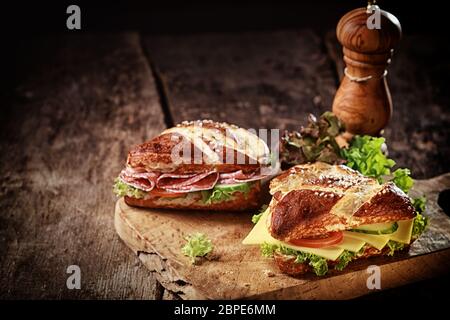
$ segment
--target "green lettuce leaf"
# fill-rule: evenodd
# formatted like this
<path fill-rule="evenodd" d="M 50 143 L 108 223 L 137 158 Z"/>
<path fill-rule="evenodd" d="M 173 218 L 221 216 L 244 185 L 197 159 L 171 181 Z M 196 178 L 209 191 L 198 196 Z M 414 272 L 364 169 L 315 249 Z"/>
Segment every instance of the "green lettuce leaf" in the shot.
<path fill-rule="evenodd" d="M 413 239 L 417 239 L 425 230 L 429 223 L 429 219 L 425 216 L 421 214 L 425 211 L 426 205 L 426 200 L 425 196 L 424 196 L 412 199 L 412 203 L 416 211 L 416 216 L 414 219 L 413 225 L 412 236 Z"/>
<path fill-rule="evenodd" d="M 196 233 L 186 237 L 187 242 L 181 249 L 183 254 L 191 258 L 191 263 L 194 264 L 196 257 L 203 257 L 209 253 L 213 250 L 213 246 L 211 240 L 208 239 L 205 234 L 200 233 Z"/>
<path fill-rule="evenodd" d="M 421 197 L 420 197 L 412 199 L 412 203 L 416 211 L 420 214 L 424 212 L 425 211 L 426 203 L 426 198 L 427 197 L 423 196 Z"/>
<path fill-rule="evenodd" d="M 327 260 L 324 258 L 312 254 L 308 254 L 309 262 L 309 264 L 313 269 L 316 275 L 321 276 L 325 275 L 328 271 L 328 267 Z"/>
<path fill-rule="evenodd" d="M 390 174 L 390 169 L 395 165 L 395 161 L 386 157 L 382 150 L 385 142 L 385 138 L 378 138 L 365 135 L 366 136 L 360 136 L 356 135 L 352 140 L 349 148 L 341 149 L 341 154 L 347 161 L 346 165 L 360 172 L 366 176 L 376 178 L 381 184 L 382 180 L 382 177 Z"/>
<path fill-rule="evenodd" d="M 405 244 L 391 240 L 390 239 L 387 245 L 390 250 L 388 254 L 388 255 L 393 256 L 396 251 L 403 250 L 405 248 Z"/>
<path fill-rule="evenodd" d="M 417 239 L 425 230 L 429 222 L 428 218 L 420 214 L 418 212 L 414 220 L 413 225 L 412 236 L 410 236 L 414 239 Z"/>
<path fill-rule="evenodd" d="M 226 201 L 230 200 L 235 192 L 239 192 L 244 193 L 245 197 L 251 189 L 251 183 L 247 183 L 243 183 L 224 188 L 223 186 L 218 188 L 217 186 L 210 190 L 206 190 L 202 191 L 202 198 L 204 203 L 209 204 L 215 202 L 219 202 Z"/>
<path fill-rule="evenodd" d="M 261 246 L 261 254 L 266 257 L 272 257 L 275 252 L 285 255 L 295 257 L 295 263 L 308 263 L 309 266 L 311 266 L 316 275 L 321 276 L 325 275 L 328 271 L 328 264 L 326 259 L 322 257 L 312 254 L 294 250 L 286 247 L 267 243 L 263 243 Z"/>
<path fill-rule="evenodd" d="M 351 141 L 349 148 L 341 149 L 341 154 L 343 158 L 347 160 L 347 166 L 356 170 L 366 176 L 376 178 L 381 183 L 385 182 L 383 177 L 390 175 L 392 167 L 395 165 L 395 161 L 389 158 L 383 153 L 383 149 L 385 142 L 385 138 L 378 138 L 365 135 L 361 136 L 356 135 Z M 392 174 L 392 181 L 395 185 L 406 193 L 408 193 L 414 184 L 414 180 L 410 176 L 411 173 L 409 169 L 405 168 L 397 168 Z"/>
<path fill-rule="evenodd" d="M 113 192 L 119 197 L 127 196 L 139 199 L 140 198 L 144 198 L 146 194 L 146 192 L 144 191 L 129 185 L 125 183 L 117 177 L 114 182 L 115 182 L 114 186 L 113 187 Z"/>
<path fill-rule="evenodd" d="M 399 188 L 407 194 L 412 187 L 414 183 L 414 181 L 410 176 L 411 173 L 409 169 L 405 168 L 399 168 L 393 172 L 393 180 L 392 180 L 396 185 Z"/>
<path fill-rule="evenodd" d="M 356 253 L 346 250 L 344 250 L 340 256 L 339 255 L 338 262 L 334 268 L 337 270 L 342 271 L 348 264 L 351 260 L 353 260 L 356 255 Z"/>
<path fill-rule="evenodd" d="M 278 247 L 277 245 L 269 244 L 265 242 L 263 243 L 262 243 L 260 247 L 261 253 L 261 255 L 268 258 L 273 257 L 274 252 L 276 251 Z"/>

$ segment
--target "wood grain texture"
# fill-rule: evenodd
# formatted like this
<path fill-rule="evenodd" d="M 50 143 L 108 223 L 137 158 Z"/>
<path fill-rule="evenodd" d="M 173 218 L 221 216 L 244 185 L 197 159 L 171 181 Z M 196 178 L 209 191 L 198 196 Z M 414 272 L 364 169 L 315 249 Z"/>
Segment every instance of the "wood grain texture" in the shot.
<path fill-rule="evenodd" d="M 151 271 L 155 272 L 157 278 L 166 289 L 177 294 L 184 299 L 239 299 L 243 298 L 290 299 L 342 299 L 351 298 L 370 293 L 366 285 L 367 277 L 366 268 L 370 265 L 377 265 L 381 267 L 382 288 L 386 289 L 437 276 L 450 270 L 450 220 L 436 202 L 439 192 L 450 187 L 450 173 L 433 179 L 416 181 L 413 193 L 418 194 L 425 194 L 428 199 L 426 214 L 431 220 L 431 226 L 419 240 L 413 243 L 409 252 L 390 257 L 377 257 L 353 262 L 342 272 L 333 270 L 324 278 L 309 274 L 295 279 L 281 273 L 271 259 L 262 258 L 258 246 L 245 246 L 240 243 L 254 225 L 250 222 L 251 213 L 232 214 L 228 213 L 212 212 L 208 215 L 203 212 L 188 212 L 138 209 L 127 206 L 122 198 L 116 203 L 115 226 L 119 235 Z M 206 233 L 215 246 L 213 255 L 199 265 L 191 265 L 188 258 L 182 255 L 181 248 L 185 242 L 184 237 L 195 232 Z"/>
<path fill-rule="evenodd" d="M 394 107 L 392 117 L 384 131 L 383 135 L 387 140 L 390 158 L 394 159 L 400 167 L 410 168 L 415 178 L 429 178 L 449 171 L 450 145 L 450 112 L 449 114 L 450 97 L 447 90 L 450 72 L 447 58 L 450 54 L 450 43 L 442 41 L 441 37 L 426 35 L 407 36 L 403 37 L 395 53 L 387 78 L 389 82 Z M 342 59 L 342 48 L 338 43 L 334 32 L 330 32 L 326 38 L 330 57 L 336 62 L 337 72 L 341 74 L 343 70 Z"/>
<path fill-rule="evenodd" d="M 123 166 L 129 146 L 157 134 L 165 127 L 158 96 L 148 64 L 143 54 L 136 34 L 94 35 L 37 38 L 33 49 L 28 61 L 23 61 L 22 77 L 14 98 L 9 104 L 2 103 L 0 169 L 1 184 L 0 193 L 0 299 L 76 299 L 162 298 L 163 290 L 151 273 L 130 253 L 126 251 L 114 231 L 112 214 L 115 198 L 112 192 L 113 180 Z M 66 286 L 66 268 L 73 264 L 81 267 L 81 290 L 68 290 Z"/>
<path fill-rule="evenodd" d="M 144 38 L 144 43 L 151 61 L 156 67 L 167 94 L 168 107 L 175 122 L 205 118 L 233 123 L 248 128 L 262 128 L 297 129 L 303 123 L 309 113 L 319 114 L 330 109 L 336 86 L 334 73 L 324 49 L 322 39 L 314 32 L 310 30 L 230 34 L 232 33 L 199 34 L 184 36 L 148 36 Z"/>

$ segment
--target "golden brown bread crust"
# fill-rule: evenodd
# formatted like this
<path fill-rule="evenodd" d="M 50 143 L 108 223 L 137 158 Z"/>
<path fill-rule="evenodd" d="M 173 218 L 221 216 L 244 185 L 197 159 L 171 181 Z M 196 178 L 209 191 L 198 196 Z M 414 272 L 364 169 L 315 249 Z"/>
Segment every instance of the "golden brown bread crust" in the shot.
<path fill-rule="evenodd" d="M 179 143 L 172 140 L 172 137 L 176 135 L 172 133 L 167 133 L 156 137 L 150 141 L 133 147 L 129 152 L 127 163 L 134 168 L 141 167 L 146 168 L 151 170 L 160 168 L 164 170 L 167 164 L 169 169 L 172 169 L 172 161 L 171 154 L 173 147 Z M 249 158 L 245 156 L 245 164 L 236 164 L 237 160 L 232 163 L 226 163 L 226 159 L 224 159 L 222 164 L 210 164 L 202 163 L 200 164 L 194 163 L 194 157 L 193 153 L 195 148 L 193 144 L 189 142 L 190 146 L 192 163 L 182 163 L 176 166 L 176 172 L 181 174 L 186 173 L 204 172 L 216 169 L 220 173 L 226 173 L 240 170 L 247 171 L 252 171 L 260 168 L 261 164 L 249 164 Z M 233 159 L 238 159 L 238 152 L 224 147 L 222 147 L 224 158 L 228 154 L 233 154 Z"/>
<path fill-rule="evenodd" d="M 270 190 L 283 190 L 283 185 L 290 181 L 294 181 L 294 188 L 297 184 L 302 187 L 321 187 L 325 188 L 329 187 L 341 192 L 360 184 L 374 184 L 378 183 L 374 179 L 367 177 L 348 167 L 343 165 L 332 165 L 321 162 L 316 162 L 312 163 L 299 165 L 293 167 L 279 175 L 270 182 Z"/>
<path fill-rule="evenodd" d="M 340 217 L 330 214 L 331 209 L 341 197 L 336 195 L 331 196 L 320 196 L 315 195 L 316 191 L 310 190 L 293 190 L 286 195 L 271 208 L 271 232 L 274 237 L 284 239 L 289 238 L 294 234 L 304 235 L 310 233 L 323 235 L 329 232 L 324 226 L 342 223 L 344 222 Z"/>
<path fill-rule="evenodd" d="M 307 262 L 303 263 L 295 263 L 295 257 L 291 256 L 284 255 L 279 253 L 274 253 L 274 259 L 277 265 L 281 272 L 287 274 L 291 276 L 300 276 L 304 274 L 309 272 L 313 272 L 312 268 L 308 264 Z M 381 250 L 368 246 L 366 246 L 364 252 L 354 260 L 358 260 L 378 256 L 384 255 L 388 255 L 390 249 L 387 247 L 385 247 Z M 332 261 L 328 260 L 327 262 L 330 269 L 340 261 Z M 406 246 L 402 251 L 408 251 L 410 246 Z M 351 264 L 352 260 L 348 263 Z"/>
<path fill-rule="evenodd" d="M 125 201 L 128 205 L 132 206 L 150 208 L 186 209 L 193 210 L 211 210 L 234 211 L 241 211 L 245 210 L 256 209 L 260 207 L 260 194 L 261 186 L 259 181 L 252 184 L 250 191 L 246 195 L 239 192 L 233 193 L 233 198 L 227 201 L 219 202 L 214 202 L 207 204 L 203 202 L 201 193 L 197 192 L 188 194 L 185 196 L 189 198 L 162 198 L 156 197 L 144 199 L 138 199 L 126 196 Z"/>
<path fill-rule="evenodd" d="M 395 221 L 409 219 L 413 218 L 416 215 L 410 199 L 399 189 L 392 183 L 387 183 L 383 189 L 370 199 L 370 201 L 363 204 L 354 214 L 354 216 L 360 218 L 362 223 L 360 224 L 366 224 L 382 222 Z"/>
<path fill-rule="evenodd" d="M 144 168 L 148 170 L 171 171 L 176 169 L 178 173 L 191 173 L 202 172 L 215 169 L 220 173 L 232 172 L 240 170 L 247 171 L 252 171 L 261 168 L 262 164 L 255 161 L 251 161 L 248 155 L 231 148 L 219 144 L 215 145 L 211 150 L 218 155 L 221 163 L 209 163 L 201 156 L 201 152 L 191 141 L 183 138 L 183 135 L 172 130 L 179 128 L 183 129 L 190 128 L 200 128 L 199 132 L 201 133 L 202 128 L 217 130 L 226 136 L 228 129 L 239 129 L 235 126 L 206 120 L 191 122 L 184 122 L 173 128 L 167 130 L 151 140 L 142 144 L 134 146 L 129 152 L 127 160 L 127 164 L 133 168 Z M 189 163 L 181 163 L 174 165 L 172 157 L 172 153 L 175 147 L 179 150 L 190 150 L 190 161 L 185 161 Z M 203 135 L 200 140 L 209 145 L 209 141 Z M 183 155 L 184 158 L 189 160 L 189 155 Z"/>
<path fill-rule="evenodd" d="M 381 185 L 374 179 L 365 177 L 353 170 L 343 166 L 333 166 L 321 163 L 299 165 L 271 181 L 271 192 L 273 196 L 270 206 L 271 214 L 269 230 L 273 237 L 282 241 L 289 242 L 294 239 L 322 236 L 333 231 L 347 230 L 360 225 L 410 219 L 415 216 L 415 211 L 408 196 L 391 183 Z"/>
<path fill-rule="evenodd" d="M 127 162 L 130 166 L 134 168 L 139 167 L 146 167 L 146 164 L 159 162 L 166 163 L 171 163 L 171 152 L 172 148 L 176 145 L 175 141 L 171 139 L 173 134 L 167 134 L 158 136 L 149 141 L 139 145 L 133 146 L 129 152 Z"/>

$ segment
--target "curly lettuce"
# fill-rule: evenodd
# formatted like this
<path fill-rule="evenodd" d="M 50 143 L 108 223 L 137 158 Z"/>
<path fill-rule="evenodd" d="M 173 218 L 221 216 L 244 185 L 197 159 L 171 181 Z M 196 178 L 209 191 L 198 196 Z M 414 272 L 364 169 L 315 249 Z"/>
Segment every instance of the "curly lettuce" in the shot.
<path fill-rule="evenodd" d="M 368 136 L 360 136 L 356 135 L 352 140 L 349 148 L 341 149 L 341 154 L 347 161 L 346 165 L 362 173 L 363 175 L 377 179 L 381 184 L 382 180 L 382 177 L 390 174 L 390 169 L 395 165 L 395 161 L 388 158 L 383 152 L 383 146 L 385 143 L 385 139 L 381 137 L 379 138 Z"/>
<path fill-rule="evenodd" d="M 327 274 L 328 270 L 328 266 L 327 261 L 326 259 L 313 254 L 305 254 L 307 255 L 309 260 L 309 264 L 313 269 L 316 275 L 321 276 L 323 276 Z"/>
<path fill-rule="evenodd" d="M 278 245 L 270 244 L 265 242 L 260 245 L 261 255 L 267 258 L 273 257 L 273 255 L 278 248 Z"/>
<path fill-rule="evenodd" d="M 404 249 L 405 248 L 405 244 L 396 241 L 390 240 L 389 240 L 387 244 L 387 246 L 389 249 L 388 255 L 391 256 L 393 256 L 396 251 L 400 251 Z"/>
<path fill-rule="evenodd" d="M 425 196 L 424 196 L 412 199 L 412 204 L 416 211 L 416 216 L 413 223 L 412 236 L 411 234 L 412 239 L 417 239 L 425 230 L 429 223 L 429 218 L 421 214 L 425 211 L 426 205 L 426 200 Z"/>
<path fill-rule="evenodd" d="M 337 270 L 342 271 L 348 264 L 351 261 L 356 257 L 356 254 L 357 253 L 346 250 L 344 250 L 338 259 L 338 263 L 336 264 L 334 268 Z"/>
<path fill-rule="evenodd" d="M 208 239 L 205 234 L 199 233 L 194 233 L 196 234 L 190 235 L 185 238 L 187 242 L 182 248 L 182 253 L 186 256 L 190 257 L 191 263 L 194 264 L 196 260 L 196 257 L 204 257 L 213 250 L 213 246 L 211 240 Z"/>
<path fill-rule="evenodd" d="M 429 222 L 428 218 L 418 213 L 415 218 L 413 224 L 412 235 L 410 236 L 414 239 L 416 239 L 423 233 L 427 226 Z"/>
<path fill-rule="evenodd" d="M 209 204 L 215 202 L 220 202 L 227 201 L 231 199 L 234 193 L 239 192 L 243 193 L 246 197 L 249 192 L 251 188 L 251 183 L 243 183 L 234 185 L 226 186 L 218 186 L 216 185 L 213 189 L 209 190 L 205 190 L 201 192 L 202 194 L 202 198 L 204 203 Z"/>
<path fill-rule="evenodd" d="M 114 182 L 115 182 L 113 188 L 113 192 L 119 197 L 127 196 L 139 199 L 145 197 L 146 193 L 145 191 L 139 189 L 129 185 L 125 183 L 117 177 Z"/>
<path fill-rule="evenodd" d="M 279 253 L 284 255 L 291 256 L 295 257 L 295 263 L 306 263 L 312 268 L 316 275 L 321 276 L 325 275 L 328 271 L 328 264 L 326 259 L 322 257 L 309 253 L 298 251 L 279 245 L 269 244 L 265 242 L 261 246 L 261 254 L 266 257 L 273 257 L 274 253 Z"/>
<path fill-rule="evenodd" d="M 391 175 L 391 170 L 395 163 L 393 159 L 388 158 L 383 150 L 386 149 L 384 138 L 378 138 L 365 135 L 361 136 L 356 135 L 351 141 L 349 148 L 341 149 L 341 155 L 347 161 L 346 165 L 358 171 L 364 175 L 370 177 L 377 179 L 381 183 L 388 181 L 387 176 Z M 399 168 L 392 172 L 392 177 L 390 180 L 399 188 L 407 194 L 413 186 L 414 182 L 410 175 L 411 173 L 409 169 L 405 168 Z"/>
<path fill-rule="evenodd" d="M 409 169 L 405 168 L 399 168 L 393 172 L 393 180 L 392 180 L 396 185 L 399 188 L 407 194 L 410 190 L 412 187 L 414 183 L 414 181 L 410 176 L 411 173 Z"/>
<path fill-rule="evenodd" d="M 412 203 L 417 213 L 421 214 L 422 213 L 425 211 L 426 204 L 426 200 L 425 196 L 421 196 L 423 197 L 420 197 L 412 199 Z"/>

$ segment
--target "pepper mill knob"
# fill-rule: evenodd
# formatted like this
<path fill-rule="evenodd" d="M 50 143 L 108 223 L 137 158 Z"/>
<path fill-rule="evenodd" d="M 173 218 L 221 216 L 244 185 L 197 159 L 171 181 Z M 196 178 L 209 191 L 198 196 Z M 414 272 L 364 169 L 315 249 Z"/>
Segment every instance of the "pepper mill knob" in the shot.
<path fill-rule="evenodd" d="M 359 8 L 349 12 L 340 19 L 336 30 L 338 40 L 343 46 L 344 61 L 346 65 L 343 79 L 333 101 L 333 112 L 345 123 L 347 132 L 351 135 L 358 134 L 379 135 L 381 130 L 387 125 L 392 113 L 392 102 L 386 79 L 387 67 L 390 63 L 394 48 L 400 40 L 402 31 L 400 23 L 396 17 L 375 5 L 369 4 L 368 8 Z M 379 14 L 379 28 L 368 29 L 367 21 L 374 14 Z"/>

